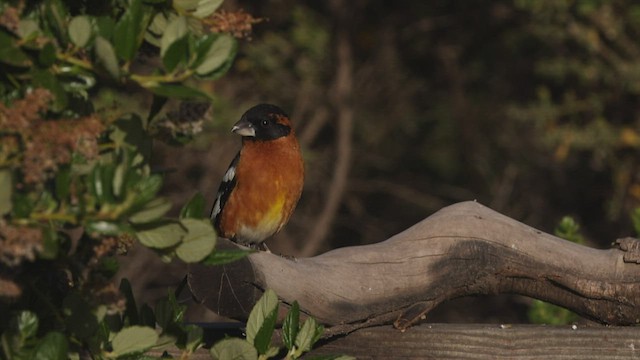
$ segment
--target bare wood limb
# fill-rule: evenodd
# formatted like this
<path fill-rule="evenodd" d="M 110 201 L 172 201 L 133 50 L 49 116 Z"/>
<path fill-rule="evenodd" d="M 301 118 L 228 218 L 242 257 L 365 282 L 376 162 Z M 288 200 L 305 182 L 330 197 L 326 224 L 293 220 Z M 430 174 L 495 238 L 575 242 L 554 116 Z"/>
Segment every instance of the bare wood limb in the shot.
<path fill-rule="evenodd" d="M 242 309 L 249 309 L 261 293 L 260 289 L 273 288 L 285 302 L 299 301 L 302 310 L 329 325 L 343 325 L 343 332 L 349 332 L 347 323 L 356 328 L 369 319 L 388 318 L 390 314 L 402 314 L 395 325 L 402 327 L 412 324 L 416 314 L 425 313 L 445 300 L 467 295 L 509 293 L 525 295 L 554 303 L 602 323 L 628 325 L 640 322 L 640 266 L 634 262 L 625 262 L 624 257 L 628 253 L 619 249 L 599 250 L 575 244 L 539 231 L 474 202 L 465 202 L 447 207 L 403 232 L 379 244 L 337 249 L 315 257 L 293 260 L 266 253 L 253 254 L 242 263 L 235 263 L 225 267 L 227 287 L 235 291 L 235 296 L 230 296 L 226 289 L 212 284 L 222 276 L 217 268 L 193 269 L 190 274 L 190 285 L 194 295 L 212 310 L 222 310 L 230 300 L 242 302 Z M 243 318 L 248 314 L 238 311 L 221 315 Z M 626 240 L 625 247 L 629 249 L 635 240 Z M 236 296 L 239 290 L 245 291 L 242 296 Z"/>

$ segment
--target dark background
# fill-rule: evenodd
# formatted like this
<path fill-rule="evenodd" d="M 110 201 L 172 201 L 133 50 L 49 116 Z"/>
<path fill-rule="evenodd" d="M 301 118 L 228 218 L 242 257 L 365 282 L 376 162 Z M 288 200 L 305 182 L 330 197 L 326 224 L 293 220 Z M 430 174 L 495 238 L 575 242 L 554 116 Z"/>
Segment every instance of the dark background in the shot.
<path fill-rule="evenodd" d="M 184 148 L 157 143 L 155 165 L 166 172 L 164 192 L 179 208 L 196 192 L 202 192 L 212 205 L 221 177 L 241 144 L 239 138 L 228 130 L 246 109 L 261 101 L 277 104 L 290 114 L 303 147 L 306 163 L 306 184 L 298 209 L 285 230 L 267 243 L 272 252 L 295 256 L 311 256 L 333 248 L 381 242 L 447 205 L 472 199 L 550 234 L 563 216 L 570 215 L 578 222 L 589 247 L 607 248 L 615 238 L 636 234 L 629 216 L 640 200 L 639 156 L 640 32 L 640 6 L 632 1 L 484 0 L 460 1 L 349 1 L 305 2 L 281 0 L 277 1 L 226 1 L 224 7 L 231 11 L 242 9 L 264 21 L 255 25 L 252 37 L 241 40 L 238 56 L 230 74 L 210 85 L 216 99 L 204 132 Z M 429 317 L 430 321 L 471 322 L 526 322 L 530 298 L 503 296 L 460 299 L 441 306 Z M 152 301 L 179 282 L 186 270 L 181 264 L 164 265 L 138 247 L 126 258 L 122 273 L 136 285 L 142 301 Z M 192 316 L 197 320 L 214 319 L 196 310 Z"/>

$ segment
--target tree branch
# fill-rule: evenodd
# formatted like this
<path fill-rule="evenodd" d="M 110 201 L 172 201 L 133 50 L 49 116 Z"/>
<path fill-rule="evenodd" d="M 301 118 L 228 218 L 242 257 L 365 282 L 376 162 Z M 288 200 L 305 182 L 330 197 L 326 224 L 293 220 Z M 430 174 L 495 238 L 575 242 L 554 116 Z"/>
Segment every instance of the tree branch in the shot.
<path fill-rule="evenodd" d="M 620 249 L 597 250 L 569 242 L 537 230 L 474 202 L 464 202 L 447 207 L 392 238 L 377 244 L 337 249 L 315 257 L 293 260 L 262 252 L 251 255 L 244 261 L 225 266 L 228 282 L 223 289 L 216 282 L 220 272 L 219 268 L 192 268 L 189 281 L 193 294 L 210 308 L 230 317 L 243 318 L 248 314 L 237 309 L 249 309 L 261 294 L 261 289 L 272 288 L 287 304 L 297 299 L 302 310 L 329 325 L 343 325 L 343 332 L 349 332 L 348 323 L 357 328 L 364 322 L 378 323 L 375 319 L 389 319 L 390 314 L 396 315 L 395 327 L 405 328 L 421 318 L 443 301 L 467 295 L 509 293 L 525 295 L 560 305 L 588 318 L 607 324 L 625 325 L 638 323 L 640 318 L 640 266 L 635 262 L 638 258 L 637 239 L 619 239 Z M 229 288 L 237 294 L 229 297 Z"/>

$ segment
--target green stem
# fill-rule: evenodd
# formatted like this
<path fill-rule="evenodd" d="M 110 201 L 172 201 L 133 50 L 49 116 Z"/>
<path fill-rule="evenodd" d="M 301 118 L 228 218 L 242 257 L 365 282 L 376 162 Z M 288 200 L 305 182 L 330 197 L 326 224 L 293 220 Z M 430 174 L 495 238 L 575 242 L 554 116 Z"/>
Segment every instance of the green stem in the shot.
<path fill-rule="evenodd" d="M 75 225 L 78 221 L 75 215 L 68 214 L 62 213 L 30 213 L 30 219 L 40 221 L 44 220 L 51 221 L 63 221 L 68 222 Z"/>
<path fill-rule="evenodd" d="M 88 61 L 77 58 L 70 54 L 66 53 L 57 53 L 57 58 L 61 60 L 80 67 L 82 68 L 93 72 L 94 68 L 92 64 Z"/>
<path fill-rule="evenodd" d="M 131 80 L 146 88 L 155 86 L 159 83 L 164 83 L 181 82 L 187 79 L 192 76 L 194 72 L 188 69 L 180 73 L 173 73 L 162 75 L 144 75 L 132 74 L 130 77 Z"/>

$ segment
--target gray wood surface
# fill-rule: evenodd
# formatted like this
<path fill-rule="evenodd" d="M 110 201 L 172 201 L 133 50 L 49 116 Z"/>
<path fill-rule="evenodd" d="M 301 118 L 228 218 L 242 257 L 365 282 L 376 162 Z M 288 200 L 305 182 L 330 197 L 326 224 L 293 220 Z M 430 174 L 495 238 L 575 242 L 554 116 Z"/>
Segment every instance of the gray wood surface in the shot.
<path fill-rule="evenodd" d="M 563 306 L 585 317 L 607 324 L 637 324 L 640 320 L 640 265 L 633 261 L 636 239 L 622 239 L 617 248 L 601 250 L 579 245 L 542 232 L 496 212 L 476 202 L 464 202 L 447 207 L 401 233 L 377 244 L 337 249 L 311 258 L 291 259 L 264 252 L 253 254 L 243 261 L 220 267 L 192 268 L 189 275 L 189 285 L 194 295 L 210 309 L 222 315 L 241 319 L 246 316 L 264 288 L 273 288 L 285 304 L 297 299 L 303 311 L 328 325 L 335 325 L 332 333 L 347 332 L 362 327 L 394 322 L 398 328 L 406 328 L 443 301 L 467 295 L 508 293 L 525 295 Z"/>
<path fill-rule="evenodd" d="M 362 359 L 513 359 L 518 360 L 541 359 L 560 360 L 580 359 L 591 360 L 640 359 L 640 328 L 636 327 L 579 326 L 574 329 L 569 326 L 514 325 L 483 324 L 421 324 L 402 332 L 390 326 L 375 327 L 358 330 L 347 336 L 329 340 L 316 347 L 309 355 L 347 354 Z M 210 359 L 207 349 L 201 349 L 198 353 L 191 356 L 192 360 Z M 179 351 L 169 351 L 174 357 L 179 357 Z"/>

